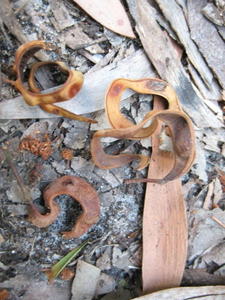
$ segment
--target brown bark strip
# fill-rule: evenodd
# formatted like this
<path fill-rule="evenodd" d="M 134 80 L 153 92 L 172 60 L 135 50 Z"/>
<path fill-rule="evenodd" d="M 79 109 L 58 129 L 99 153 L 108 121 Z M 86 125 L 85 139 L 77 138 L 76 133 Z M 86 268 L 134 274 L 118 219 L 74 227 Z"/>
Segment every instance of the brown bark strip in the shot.
<path fill-rule="evenodd" d="M 181 281 L 185 265 L 187 250 L 187 227 L 185 209 L 180 178 L 161 185 L 153 183 L 147 183 L 144 208 L 143 225 L 143 250 L 142 271 L 143 291 L 146 293 L 168 288 L 179 286 Z M 160 126 L 152 137 L 152 153 L 148 175 L 148 178 L 161 178 L 165 176 L 171 168 L 173 163 L 173 158 L 171 152 L 167 152 L 159 150 L 159 141 Z M 154 103 L 154 109 L 162 109 L 160 100 L 155 96 Z"/>

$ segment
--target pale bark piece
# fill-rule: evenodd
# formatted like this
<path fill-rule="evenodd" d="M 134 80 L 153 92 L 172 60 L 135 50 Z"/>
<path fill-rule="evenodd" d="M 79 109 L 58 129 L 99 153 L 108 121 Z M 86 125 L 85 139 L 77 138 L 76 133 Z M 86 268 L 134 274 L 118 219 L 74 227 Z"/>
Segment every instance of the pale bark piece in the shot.
<path fill-rule="evenodd" d="M 205 84 L 205 89 L 207 89 L 210 94 L 208 98 L 211 99 L 217 98 L 217 100 L 220 99 L 219 88 L 218 84 L 216 83 L 212 73 L 198 49 L 197 47 L 191 38 L 190 33 L 186 19 L 182 9 L 176 2 L 175 0 L 167 1 L 157 0 L 156 2 L 159 4 L 160 8 L 168 21 L 169 21 L 172 27 L 177 34 L 179 40 L 182 44 L 190 61 L 200 75 L 200 79 L 202 79 Z M 200 86 L 198 86 L 201 92 Z M 173 11 L 173 13 L 170 12 Z"/>
<path fill-rule="evenodd" d="M 218 114 L 222 116 L 224 114 L 223 113 L 217 101 L 220 100 L 221 100 L 221 90 L 218 85 L 215 78 L 213 80 L 210 89 L 206 86 L 202 80 L 202 79 L 198 72 L 195 68 L 191 63 L 188 63 L 188 70 L 192 79 L 192 81 L 196 86 L 200 92 L 202 97 L 204 98 L 205 103 L 207 102 L 208 107 L 211 109 L 210 105 L 214 106 L 217 111 L 216 113 L 218 116 Z M 214 111 L 214 109 L 211 110 Z"/>
<path fill-rule="evenodd" d="M 202 12 L 206 18 L 215 24 L 219 26 L 221 26 L 225 25 L 224 23 L 223 12 L 218 9 L 213 3 L 207 3 L 207 4 L 202 10 Z"/>
<path fill-rule="evenodd" d="M 222 286 L 213 286 L 191 287 L 185 287 L 169 289 L 161 291 L 160 291 L 147 295 L 133 299 L 134 300 L 169 300 L 167 299 L 176 300 L 186 300 L 190 299 L 195 300 L 201 299 L 202 300 L 223 300 L 225 297 L 225 286 L 220 285 Z"/>
<path fill-rule="evenodd" d="M 87 45 L 91 45 L 96 42 L 95 47 L 96 47 L 98 51 L 96 52 L 100 53 L 104 52 L 102 48 L 98 45 L 96 39 L 95 41 L 92 39 L 85 33 L 84 32 L 79 24 L 76 24 L 68 30 L 66 31 L 64 35 L 65 43 L 67 46 L 74 50 L 84 47 Z"/>
<path fill-rule="evenodd" d="M 167 288 L 179 286 L 183 275 L 187 253 L 187 227 L 185 207 L 182 192 L 181 181 L 178 179 L 161 185 L 152 183 L 147 183 L 145 198 L 143 222 L 143 249 L 142 272 L 143 292 L 147 293 Z M 172 152 L 159 150 L 160 140 L 159 136 L 160 132 L 159 127 L 152 137 L 152 153 L 148 175 L 149 178 L 162 178 L 171 170 L 173 163 L 173 156 Z M 154 104 L 154 109 L 161 109 L 162 105 L 160 104 L 159 99 L 155 97 Z"/>
<path fill-rule="evenodd" d="M 198 96 L 178 57 L 176 50 L 172 44 L 170 39 L 166 33 L 158 24 L 155 19 L 155 9 L 151 6 L 147 0 L 139 0 L 137 3 L 137 30 L 145 50 L 148 56 L 158 72 L 162 79 L 164 79 L 170 83 L 176 91 L 184 109 L 189 115 L 197 126 L 201 128 L 204 127 L 221 127 L 222 124 L 206 105 L 203 100 L 203 99 Z"/>
<path fill-rule="evenodd" d="M 187 55 L 194 66 L 200 74 L 206 85 L 210 88 L 211 84 L 212 84 L 213 76 L 210 70 L 206 64 L 198 49 L 192 40 L 190 34 L 182 8 L 177 4 L 175 0 L 165 1 L 160 0 L 156 0 L 165 17 L 170 23 L 172 27 L 177 34 L 180 41 L 183 45 L 187 54 Z"/>
<path fill-rule="evenodd" d="M 119 0 L 106 0 L 108 1 L 102 0 L 73 0 L 93 18 L 107 28 L 117 33 L 131 38 L 135 38 L 130 22 L 124 8 Z"/>
<path fill-rule="evenodd" d="M 130 79 L 138 79 L 148 77 L 155 77 L 156 75 L 152 67 L 144 53 L 140 49 L 138 51 L 118 63 L 113 63 L 95 72 L 85 75 L 84 84 L 80 92 L 73 98 L 65 102 L 58 103 L 57 105 L 77 114 L 82 114 L 94 112 L 104 108 L 104 99 L 105 93 L 111 82 L 116 79 L 122 77 Z M 41 118 L 54 118 L 58 116 L 50 114 L 43 111 L 37 106 L 30 106 L 25 103 L 24 98 L 20 96 L 13 99 L 7 100 L 0 103 L 0 119 L 18 119 Z M 134 91 L 128 90 L 123 94 L 122 99 L 125 99 L 134 94 Z"/>
<path fill-rule="evenodd" d="M 27 38 L 24 34 L 22 30 L 22 28 L 16 18 L 13 11 L 9 0 L 3 0 L 1 1 L 0 18 L 12 34 L 22 43 L 23 43 L 27 42 Z"/>
<path fill-rule="evenodd" d="M 206 0 L 201 0 L 197 1 L 193 0 L 187 0 L 188 16 L 188 23 L 190 28 L 191 36 L 199 48 L 209 66 L 214 72 L 222 87 L 225 88 L 225 74 L 224 70 L 225 66 L 224 61 L 225 63 L 225 49 L 224 42 L 219 34 L 215 25 L 211 22 L 206 19 L 202 13 L 202 9 L 207 5 L 208 1 Z"/>
<path fill-rule="evenodd" d="M 51 9 L 56 21 L 56 27 L 57 31 L 59 31 L 63 30 L 68 27 L 72 26 L 74 24 L 74 20 L 73 19 L 70 15 L 67 9 L 63 3 L 62 1 L 57 0 L 50 0 L 49 2 Z"/>
<path fill-rule="evenodd" d="M 97 286 L 99 279 L 101 270 L 98 268 L 81 260 L 79 260 L 77 264 L 76 273 L 72 286 L 72 296 L 71 300 L 91 300 L 94 298 L 96 291 Z"/>

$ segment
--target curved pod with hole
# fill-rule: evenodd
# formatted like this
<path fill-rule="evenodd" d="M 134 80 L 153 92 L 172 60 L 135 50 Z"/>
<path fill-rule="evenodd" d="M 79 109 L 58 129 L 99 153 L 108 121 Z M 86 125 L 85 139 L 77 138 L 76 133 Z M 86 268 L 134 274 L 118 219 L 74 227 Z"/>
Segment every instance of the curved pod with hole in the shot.
<path fill-rule="evenodd" d="M 5 80 L 14 86 L 19 90 L 27 104 L 33 106 L 38 105 L 44 110 L 50 113 L 70 118 L 81 121 L 92 123 L 96 123 L 96 121 L 70 112 L 60 107 L 53 104 L 59 102 L 66 101 L 74 97 L 78 93 L 81 88 L 83 84 L 83 74 L 78 71 L 69 69 L 63 62 L 57 61 L 50 61 L 40 62 L 36 63 L 32 66 L 28 81 L 29 88 L 26 87 L 23 82 L 24 78 L 23 70 L 29 58 L 33 56 L 37 52 L 42 49 L 47 50 L 53 50 L 54 46 L 41 40 L 34 41 L 30 41 L 20 46 L 16 52 L 15 61 L 13 69 L 17 76 L 16 80 Z M 57 89 L 49 93 L 41 93 L 35 82 L 35 74 L 39 68 L 46 65 L 55 65 L 63 72 L 67 74 L 67 78 L 66 82 Z"/>
<path fill-rule="evenodd" d="M 60 210 L 57 204 L 54 200 L 54 198 L 60 195 L 65 194 L 71 196 L 75 200 L 80 203 L 83 211 L 71 231 L 63 232 L 63 237 L 67 239 L 78 237 L 82 235 L 87 232 L 90 227 L 98 221 L 100 213 L 100 203 L 98 195 L 95 189 L 88 183 L 84 180 L 78 177 L 72 176 L 64 176 L 57 179 L 47 186 L 43 195 L 45 206 L 51 211 L 43 216 L 37 209 L 33 203 L 30 207 L 28 220 L 38 227 L 46 227 L 54 222 L 58 215 Z"/>
<path fill-rule="evenodd" d="M 175 179 L 181 176 L 190 169 L 195 157 L 195 137 L 192 123 L 188 115 L 184 113 L 180 105 L 178 97 L 172 87 L 165 81 L 155 78 L 148 78 L 137 80 L 130 80 L 121 78 L 113 81 L 106 94 L 105 101 L 105 107 L 107 116 L 112 129 L 98 130 L 93 136 L 91 143 L 91 147 L 92 159 L 97 166 L 104 169 L 109 169 L 122 166 L 136 159 L 140 161 L 137 169 L 141 169 L 147 166 L 150 158 L 139 154 L 130 154 L 109 155 L 105 153 L 101 143 L 101 138 L 110 137 L 121 139 L 140 139 L 152 136 L 158 127 L 158 122 L 162 121 L 168 128 L 173 145 L 173 167 L 169 173 L 162 179 L 156 179 L 152 178 L 127 180 L 126 183 L 139 182 L 147 182 L 164 183 Z M 121 95 L 128 87 L 139 93 L 146 94 L 152 94 L 165 99 L 168 107 L 164 109 L 147 112 L 142 121 L 136 125 L 127 119 L 120 111 L 120 107 Z M 147 124 L 151 121 L 150 125 Z"/>

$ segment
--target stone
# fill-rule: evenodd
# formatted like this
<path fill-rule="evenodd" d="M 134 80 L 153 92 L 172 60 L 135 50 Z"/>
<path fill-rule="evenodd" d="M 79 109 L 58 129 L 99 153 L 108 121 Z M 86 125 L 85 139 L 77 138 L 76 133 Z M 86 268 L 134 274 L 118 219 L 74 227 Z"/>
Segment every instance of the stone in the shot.
<path fill-rule="evenodd" d="M 75 278 L 74 278 L 72 286 L 72 296 L 71 300 L 92 300 L 96 292 L 97 284 L 99 280 L 101 270 L 98 268 L 81 260 L 79 260 L 77 265 Z"/>

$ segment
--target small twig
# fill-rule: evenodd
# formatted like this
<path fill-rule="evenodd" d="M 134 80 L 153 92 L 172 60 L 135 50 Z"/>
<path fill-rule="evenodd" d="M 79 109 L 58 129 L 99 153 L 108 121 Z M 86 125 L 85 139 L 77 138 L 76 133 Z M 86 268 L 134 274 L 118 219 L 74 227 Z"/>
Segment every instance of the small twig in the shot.
<path fill-rule="evenodd" d="M 211 219 L 212 219 L 221 226 L 225 229 L 225 224 L 218 219 L 214 216 L 212 216 Z"/>
<path fill-rule="evenodd" d="M 20 188 L 24 198 L 26 202 L 31 202 L 32 200 L 31 196 L 26 187 L 24 183 L 23 182 L 22 177 L 20 176 L 18 171 L 16 167 L 13 162 L 12 158 L 7 148 L 5 150 L 2 146 L 2 148 L 0 148 L 0 152 L 1 150 L 4 156 L 6 161 L 11 169 L 13 174 L 15 177 L 18 184 Z"/>

